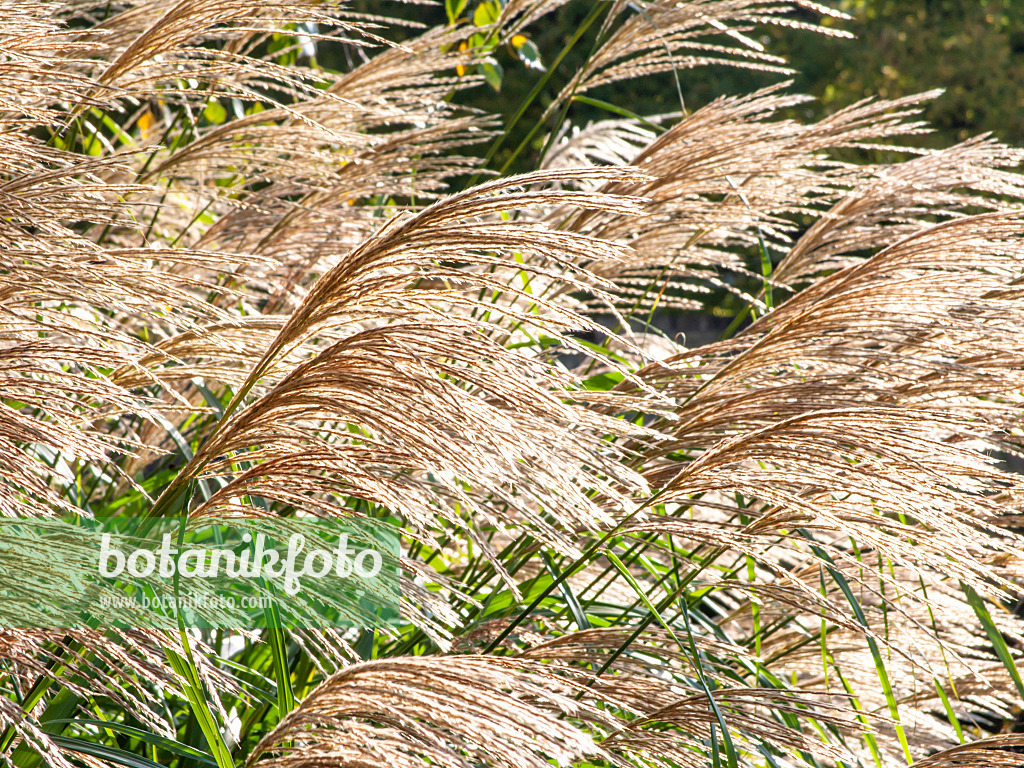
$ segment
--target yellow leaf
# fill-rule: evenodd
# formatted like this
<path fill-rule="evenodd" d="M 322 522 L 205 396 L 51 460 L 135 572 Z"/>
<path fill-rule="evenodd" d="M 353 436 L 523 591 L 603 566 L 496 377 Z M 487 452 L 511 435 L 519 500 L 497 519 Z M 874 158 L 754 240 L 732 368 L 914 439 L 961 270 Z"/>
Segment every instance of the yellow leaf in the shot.
<path fill-rule="evenodd" d="M 138 119 L 136 123 L 142 134 L 143 138 L 146 138 L 155 121 L 151 111 L 147 110 Z"/>

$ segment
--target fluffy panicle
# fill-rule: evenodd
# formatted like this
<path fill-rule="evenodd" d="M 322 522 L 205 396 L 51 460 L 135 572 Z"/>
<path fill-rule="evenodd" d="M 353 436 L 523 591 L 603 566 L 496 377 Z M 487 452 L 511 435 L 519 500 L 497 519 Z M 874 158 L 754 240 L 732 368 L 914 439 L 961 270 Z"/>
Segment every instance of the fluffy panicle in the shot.
<path fill-rule="evenodd" d="M 10 0 L 0 11 L 0 516 L 249 516 L 389 519 L 401 529 L 402 620 L 390 630 L 0 630 L 0 762 L 19 766 L 198 765 L 297 768 L 328 766 L 903 766 L 1018 766 L 1024 627 L 1014 606 L 1024 574 L 1024 488 L 1011 468 L 1021 452 L 1022 358 L 1022 152 L 983 136 L 939 152 L 899 149 L 930 95 L 860 102 L 809 125 L 789 116 L 806 101 L 783 84 L 667 114 L 571 126 L 553 118 L 624 80 L 718 64 L 780 73 L 790 70 L 757 41 L 766 25 L 840 34 L 806 20 L 829 9 L 801 0 L 682 0 L 594 4 L 592 56 L 557 87 L 536 130 L 551 131 L 535 172 L 495 178 L 474 154 L 502 128 L 497 118 L 461 105 L 496 72 L 499 48 L 526 55 L 563 0 L 448 3 L 452 24 L 394 35 L 388 20 L 317 0 L 74 0 L 64 3 Z M 740 309 L 723 340 L 698 347 L 656 332 L 657 312 Z M 51 558 L 4 549 L 0 572 L 34 600 Z M 856 164 L 849 158 L 879 148 L 905 161 Z M 316 61 L 327 50 L 346 66 L 335 72 Z"/>

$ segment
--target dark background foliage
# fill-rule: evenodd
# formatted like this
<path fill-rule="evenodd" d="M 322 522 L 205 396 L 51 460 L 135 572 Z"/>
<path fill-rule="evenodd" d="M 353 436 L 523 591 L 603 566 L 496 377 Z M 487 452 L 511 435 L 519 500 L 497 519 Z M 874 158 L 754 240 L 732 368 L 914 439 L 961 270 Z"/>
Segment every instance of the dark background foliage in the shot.
<path fill-rule="evenodd" d="M 799 107 L 793 116 L 809 123 L 867 97 L 896 98 L 939 88 L 945 92 L 926 106 L 923 117 L 934 129 L 931 134 L 896 138 L 895 142 L 933 148 L 947 147 L 988 131 L 1011 145 L 1024 145 L 1024 3 L 1020 0 L 826 0 L 823 4 L 852 16 L 850 20 L 830 19 L 806 10 L 801 20 L 851 32 L 856 38 L 828 37 L 779 26 L 761 32 L 759 40 L 768 52 L 786 57 L 795 71 L 790 91 L 809 94 L 817 99 Z M 551 102 L 591 53 L 604 15 L 600 15 L 550 74 L 525 66 L 508 45 L 492 52 L 504 73 L 499 91 L 487 85 L 461 92 L 458 98 L 465 105 L 501 115 L 507 127 L 536 84 L 550 75 L 540 97 L 532 101 L 517 124 L 503 136 L 489 164 L 492 169 L 522 172 L 536 167 L 543 145 L 543 137 L 561 115 L 548 115 L 546 126 L 529 136 Z M 589 95 L 644 117 L 699 108 L 722 95 L 749 93 L 787 78 L 777 73 L 718 66 L 709 66 L 640 79 L 631 79 L 598 89 Z M 732 294 L 718 290 L 716 316 L 660 311 L 654 322 L 672 336 L 683 332 L 689 341 L 704 343 L 715 340 L 738 309 Z M 594 8 L 594 0 L 572 0 L 528 32 L 540 51 L 563 51 Z M 444 3 L 431 6 L 357 0 L 355 8 L 364 12 L 383 12 L 429 26 L 447 23 Z M 573 102 L 565 119 L 573 125 L 622 116 L 589 104 Z M 892 161 L 891 153 L 847 150 L 852 161 Z M 461 16 L 471 21 L 475 9 L 486 0 L 469 0 Z M 747 265 L 756 272 L 761 254 L 750 248 Z M 395 28 L 389 34 L 398 41 L 416 32 Z M 485 143 L 475 148 L 481 155 L 494 147 Z M 344 67 L 343 61 L 325 63 Z"/>
<path fill-rule="evenodd" d="M 802 108 L 806 119 L 816 119 L 868 96 L 894 98 L 936 88 L 946 91 L 926 109 L 925 118 L 936 128 L 932 135 L 915 139 L 915 143 L 933 147 L 945 147 L 986 131 L 1011 144 L 1024 144 L 1024 3 L 1019 0 L 825 0 L 824 4 L 853 16 L 851 21 L 825 19 L 825 24 L 852 32 L 857 39 L 827 38 L 781 27 L 764 34 L 760 41 L 770 52 L 786 56 L 795 70 L 793 90 L 815 96 L 817 101 Z M 720 67 L 708 67 L 682 72 L 678 82 L 686 109 L 696 108 L 723 94 L 744 93 L 780 80 L 777 74 Z M 462 97 L 469 105 L 511 117 L 544 73 L 527 68 L 505 47 L 494 52 L 505 73 L 500 92 L 484 85 Z M 679 110 L 679 92 L 671 74 L 659 78 L 623 82 L 594 95 L 644 116 Z M 503 166 L 553 98 L 555 90 L 570 78 L 592 48 L 599 20 L 565 57 L 540 98 L 534 102 L 492 161 L 493 168 Z M 530 31 L 540 51 L 558 51 L 567 43 L 593 7 L 593 0 L 574 0 L 557 11 L 552 22 Z M 431 6 L 390 3 L 386 12 L 431 26 L 446 23 L 444 4 Z M 593 106 L 575 103 L 571 117 L 575 125 L 612 116 Z M 535 140 L 513 164 L 514 169 L 533 168 L 541 143 Z M 381 13 L 381 2 L 357 0 L 355 10 Z M 481 0 L 471 0 L 462 16 L 470 16 Z M 390 35 L 398 39 L 415 32 L 396 29 Z M 818 15 L 807 10 L 805 21 L 820 21 Z M 331 61 L 330 52 L 325 64 L 342 68 L 343 61 Z"/>

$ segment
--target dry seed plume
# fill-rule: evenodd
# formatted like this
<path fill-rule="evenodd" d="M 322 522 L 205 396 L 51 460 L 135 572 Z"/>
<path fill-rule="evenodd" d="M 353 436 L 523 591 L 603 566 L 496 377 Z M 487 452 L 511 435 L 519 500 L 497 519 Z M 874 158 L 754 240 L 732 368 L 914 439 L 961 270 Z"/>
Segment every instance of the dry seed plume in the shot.
<path fill-rule="evenodd" d="M 983 136 L 939 152 L 905 150 L 903 161 L 859 165 L 837 158 L 927 130 L 918 114 L 932 94 L 860 102 L 813 124 L 783 116 L 805 101 L 785 83 L 664 114 L 575 126 L 572 98 L 629 79 L 717 64 L 782 73 L 788 65 L 757 42 L 765 26 L 803 27 L 828 9 L 804 0 L 699 0 L 602 3 L 596 52 L 558 90 L 538 130 L 557 132 L 535 172 L 461 187 L 501 120 L 458 105 L 483 83 L 490 41 L 514 47 L 549 22 L 564 0 L 510 0 L 490 19 L 481 45 L 471 19 L 437 29 L 404 28 L 402 45 L 390 45 L 391 21 L 330 2 L 9 0 L 0 22 L 0 515 L 149 515 L 182 505 L 193 517 L 246 514 L 391 517 L 402 525 L 403 626 L 371 638 L 351 631 L 184 633 L 118 630 L 0 630 L 0 760 L 20 765 L 119 765 L 166 747 L 174 759 L 254 766 L 660 766 L 757 765 L 1017 766 L 1021 649 L 1022 487 L 1004 465 L 1020 453 L 1022 274 L 1020 151 Z M 727 291 L 753 320 L 720 342 L 699 347 L 635 328 L 661 310 L 712 312 Z M 12 554 L 0 566 L 34 574 L 49 564 Z M 333 46 L 345 71 L 324 69 L 316 57 Z"/>

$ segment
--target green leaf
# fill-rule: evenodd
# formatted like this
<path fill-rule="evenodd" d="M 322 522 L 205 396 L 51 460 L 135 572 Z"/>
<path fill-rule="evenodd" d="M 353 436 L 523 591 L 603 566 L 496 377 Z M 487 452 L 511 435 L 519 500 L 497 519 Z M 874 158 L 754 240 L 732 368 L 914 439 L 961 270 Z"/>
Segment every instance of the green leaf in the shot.
<path fill-rule="evenodd" d="M 76 718 L 61 721 L 74 725 L 89 725 L 101 727 L 107 730 L 131 736 L 177 755 L 190 758 L 202 764 L 217 766 L 216 762 L 210 754 L 194 748 L 170 738 L 121 723 L 98 719 L 82 718 Z"/>
<path fill-rule="evenodd" d="M 687 624 L 689 646 L 694 658 L 694 667 L 722 733 L 729 768 L 737 768 L 738 758 L 723 716 L 715 700 L 710 686 L 705 679 L 699 654 L 689 628 L 688 610 L 684 610 L 683 614 Z M 681 649 L 684 647 L 670 626 L 665 620 L 624 564 L 610 549 L 603 553 L 613 564 L 658 622 Z M 713 765 L 720 765 L 717 742 L 714 729 L 712 729 L 712 751 Z"/>
<path fill-rule="evenodd" d="M 1014 660 L 1003 638 L 1001 633 L 995 625 L 980 595 L 968 584 L 961 582 L 961 588 L 982 624 L 998 656 L 1009 673 L 1020 695 L 1024 698 L 1024 685 Z"/>
<path fill-rule="evenodd" d="M 64 728 L 63 724 L 74 712 L 82 700 L 79 696 L 67 688 L 61 688 L 47 706 L 40 718 L 40 723 L 44 732 L 51 734 L 51 738 L 57 738 Z M 43 756 L 23 742 L 15 749 L 13 757 L 14 764 L 22 768 L 34 768 L 43 762 Z"/>
<path fill-rule="evenodd" d="M 551 575 L 558 583 L 558 587 L 570 610 L 579 629 L 582 630 L 591 628 L 591 625 L 587 617 L 578 600 L 568 584 L 565 580 L 559 580 L 560 574 L 557 567 L 546 552 L 541 552 L 545 565 Z"/>
<path fill-rule="evenodd" d="M 185 460 L 188 461 L 192 459 L 194 454 L 192 448 L 188 442 L 175 426 L 168 419 L 158 412 L 154 411 L 148 416 L 163 428 L 182 454 Z M 212 497 L 212 491 L 208 480 L 204 479 L 198 482 L 201 493 L 206 502 Z"/>
<path fill-rule="evenodd" d="M 485 80 L 496 92 L 500 93 L 503 75 L 503 69 L 499 63 L 484 62 L 481 67 Z"/>
<path fill-rule="evenodd" d="M 179 632 L 185 656 L 180 655 L 170 647 L 164 646 L 165 654 L 172 668 L 180 676 L 183 689 L 194 716 L 207 740 L 219 768 L 233 768 L 233 760 L 215 720 L 192 657 L 191 646 L 181 617 L 179 614 Z"/>
<path fill-rule="evenodd" d="M 496 0 L 489 0 L 480 4 L 476 9 L 473 16 L 473 24 L 478 27 L 485 27 L 495 23 L 499 18 L 502 10 L 501 3 Z"/>
<path fill-rule="evenodd" d="M 103 112 L 96 108 L 91 108 L 89 112 L 99 119 L 102 123 L 122 144 L 127 145 L 134 143 L 133 137 L 126 133 L 107 113 Z"/>
<path fill-rule="evenodd" d="M 220 124 L 224 123 L 227 117 L 227 113 L 224 107 L 217 100 L 211 100 L 203 111 L 204 116 L 207 121 L 213 124 Z"/>
<path fill-rule="evenodd" d="M 284 632 L 281 628 L 276 604 L 271 600 L 271 605 L 264 608 L 269 628 L 264 632 L 271 648 L 277 688 L 277 704 L 280 718 L 283 718 L 295 708 L 295 702 L 288 659 L 288 648 L 287 639 Z"/>
<path fill-rule="evenodd" d="M 960 743 L 964 744 L 965 740 L 960 723 L 952 709 L 950 702 L 946 693 L 939 681 L 937 677 L 933 679 L 936 690 L 943 704 L 947 718 L 955 730 Z"/>
<path fill-rule="evenodd" d="M 895 723 L 895 729 L 908 765 L 913 761 L 905 732 L 899 717 L 898 707 L 881 653 L 875 640 L 870 634 L 864 634 L 874 661 L 877 675 L 887 702 L 890 714 Z M 835 582 L 840 588 L 851 607 L 858 622 L 868 630 L 869 625 L 861 606 L 852 591 L 844 575 L 839 571 L 831 557 L 820 546 L 812 545 L 812 549 L 818 557 L 826 563 L 826 567 Z"/>
<path fill-rule="evenodd" d="M 572 344 L 589 350 L 601 356 L 615 361 L 623 365 L 628 366 L 629 362 L 626 358 L 612 352 L 605 347 L 586 340 L 581 338 L 572 338 Z M 565 344 L 565 340 L 546 336 L 539 337 L 540 342 L 545 348 L 552 347 L 559 347 Z"/>
<path fill-rule="evenodd" d="M 877 744 L 874 734 L 870 729 L 870 723 L 852 687 L 833 660 L 833 669 L 850 698 L 850 702 L 853 707 L 858 713 L 857 718 L 865 727 L 864 738 L 868 745 L 874 760 L 878 768 L 882 768 L 883 764 L 881 754 Z"/>
<path fill-rule="evenodd" d="M 518 604 L 512 593 L 506 589 L 491 596 L 477 618 L 478 622 L 497 615 L 503 615 Z M 541 576 L 533 581 L 528 592 L 523 597 L 524 601 L 542 598 L 555 586 L 559 583 L 558 579 L 563 577 Z"/>
<path fill-rule="evenodd" d="M 267 686 L 261 686 L 250 680 L 244 681 L 244 688 L 246 692 L 265 704 L 276 704 L 276 697 L 271 689 L 277 685 L 264 675 L 259 672 L 254 664 L 242 664 L 230 659 L 219 658 L 217 664 L 234 670 L 244 676 L 251 676 Z"/>
<path fill-rule="evenodd" d="M 540 71 L 545 71 L 538 48 L 531 40 L 525 40 L 515 48 L 517 54 L 519 58 L 528 68 Z"/>
<path fill-rule="evenodd" d="M 161 765 L 143 757 L 109 746 L 75 738 L 56 736 L 52 739 L 60 748 L 67 750 L 72 750 L 95 757 L 108 762 L 132 768 L 163 768 Z"/>
<path fill-rule="evenodd" d="M 449 24 L 454 24 L 459 18 L 462 12 L 465 8 L 469 0 L 445 0 L 445 8 Z"/>
<path fill-rule="evenodd" d="M 596 107 L 617 115 L 638 121 L 645 126 L 659 133 L 664 133 L 666 130 L 663 126 L 656 124 L 629 110 L 609 102 L 583 95 L 573 95 L 572 101 Z"/>
<path fill-rule="evenodd" d="M 624 380 L 624 375 L 619 372 L 607 372 L 587 378 L 582 382 L 582 386 L 585 390 L 592 391 L 609 391 Z"/>
<path fill-rule="evenodd" d="M 193 377 L 191 381 L 192 383 L 202 395 L 207 404 L 215 411 L 218 418 L 223 417 L 225 406 L 225 401 L 231 399 L 226 395 L 224 401 L 215 394 L 207 387 L 202 379 L 198 377 Z"/>
<path fill-rule="evenodd" d="M 682 646 L 671 627 L 664 619 L 636 580 L 618 556 L 610 550 L 606 550 L 603 554 L 610 560 L 618 571 L 626 580 L 629 585 L 658 622 L 678 645 Z"/>
<path fill-rule="evenodd" d="M 45 665 L 45 674 L 40 675 L 30 689 L 19 703 L 23 711 L 31 712 L 56 680 L 57 676 L 65 669 L 64 655 L 77 653 L 83 649 L 77 641 L 68 646 L 57 650 Z M 9 725 L 0 738 L 0 752 L 5 752 L 13 741 L 17 733 L 13 725 Z M 54 711 L 49 718 L 55 721 L 64 716 Z M 42 719 L 47 719 L 47 712 L 43 712 Z M 56 698 L 48 708 L 55 706 Z"/>

